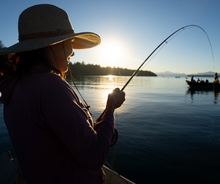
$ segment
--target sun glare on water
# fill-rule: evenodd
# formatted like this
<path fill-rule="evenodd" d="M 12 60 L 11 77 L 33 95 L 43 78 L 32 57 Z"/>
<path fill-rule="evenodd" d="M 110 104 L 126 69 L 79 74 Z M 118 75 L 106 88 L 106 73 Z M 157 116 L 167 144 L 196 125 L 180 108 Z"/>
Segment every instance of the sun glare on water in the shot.
<path fill-rule="evenodd" d="M 123 52 L 121 47 L 115 43 L 109 43 L 107 44 L 106 42 L 106 44 L 102 46 L 101 53 L 103 61 L 102 62 L 104 66 L 117 67 L 118 67 L 118 64 L 122 58 Z"/>

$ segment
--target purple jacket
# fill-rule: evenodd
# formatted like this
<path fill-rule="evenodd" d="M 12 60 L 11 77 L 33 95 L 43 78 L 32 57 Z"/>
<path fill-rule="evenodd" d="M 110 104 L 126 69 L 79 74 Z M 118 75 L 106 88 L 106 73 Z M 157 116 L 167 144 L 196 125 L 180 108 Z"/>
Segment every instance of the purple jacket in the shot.
<path fill-rule="evenodd" d="M 92 119 L 88 111 L 80 101 L 70 85 L 58 75 L 51 73 L 45 68 L 41 66 L 37 66 L 28 74 L 9 78 L 0 83 L 0 91 L 2 95 L 0 99 L 4 104 L 4 119 L 13 145 L 21 168 L 27 183 L 34 184 L 67 184 L 78 183 L 88 184 L 86 183 L 96 184 L 101 183 L 102 170 L 101 169 L 106 159 L 108 153 L 111 140 L 113 134 L 114 120 L 112 112 L 106 112 L 104 116 L 103 121 L 96 131 L 92 124 Z"/>

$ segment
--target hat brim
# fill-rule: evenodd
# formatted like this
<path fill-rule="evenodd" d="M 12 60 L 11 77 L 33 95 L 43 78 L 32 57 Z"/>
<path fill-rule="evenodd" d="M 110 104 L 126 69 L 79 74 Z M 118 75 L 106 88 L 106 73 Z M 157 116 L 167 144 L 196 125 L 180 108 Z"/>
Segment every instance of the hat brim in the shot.
<path fill-rule="evenodd" d="M 38 38 L 21 41 L 15 44 L 10 47 L 0 50 L 0 55 L 8 54 L 12 53 L 16 53 L 34 50 L 38 49 L 59 43 L 69 39 L 74 38 L 74 42 L 72 44 L 73 49 L 85 49 L 94 47 L 100 44 L 101 40 L 101 38 L 97 34 L 90 32 L 83 32 L 79 33 L 76 33 L 65 35 L 53 37 Z"/>

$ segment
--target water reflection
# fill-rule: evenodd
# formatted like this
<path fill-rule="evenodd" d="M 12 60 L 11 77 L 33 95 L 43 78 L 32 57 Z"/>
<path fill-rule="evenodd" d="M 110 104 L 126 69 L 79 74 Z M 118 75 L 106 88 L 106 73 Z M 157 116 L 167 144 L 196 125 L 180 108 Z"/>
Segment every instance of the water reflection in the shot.
<path fill-rule="evenodd" d="M 109 80 L 110 81 L 115 77 L 117 76 L 112 75 L 108 75 L 103 77 L 107 77 Z"/>
<path fill-rule="evenodd" d="M 214 89 L 216 90 L 208 89 L 193 89 L 189 88 L 186 92 L 187 95 L 188 93 L 191 97 L 191 99 L 193 102 L 195 95 L 207 95 L 207 96 L 213 93 L 214 100 L 213 101 L 214 104 L 217 104 L 218 100 L 218 97 L 220 90 Z"/>
<path fill-rule="evenodd" d="M 109 75 L 105 75 L 107 76 L 83 76 L 74 78 L 74 81 L 77 87 L 82 89 L 87 88 L 93 88 L 98 89 L 103 88 L 112 89 L 114 88 L 123 86 L 126 81 L 127 81 L 127 77 L 117 76 Z M 72 85 L 72 81 L 70 80 L 67 81 Z"/>
<path fill-rule="evenodd" d="M 124 76 L 119 76 L 108 75 L 104 76 L 83 76 L 74 78 L 74 82 L 85 100 L 91 107 L 90 109 L 95 118 L 98 113 L 98 115 L 104 110 L 106 103 L 108 94 L 114 89 L 116 88 L 120 88 L 124 85 L 128 78 L 127 76 L 123 77 Z M 72 81 L 71 80 L 67 80 L 68 83 L 72 86 L 76 93 L 77 93 L 74 86 Z"/>

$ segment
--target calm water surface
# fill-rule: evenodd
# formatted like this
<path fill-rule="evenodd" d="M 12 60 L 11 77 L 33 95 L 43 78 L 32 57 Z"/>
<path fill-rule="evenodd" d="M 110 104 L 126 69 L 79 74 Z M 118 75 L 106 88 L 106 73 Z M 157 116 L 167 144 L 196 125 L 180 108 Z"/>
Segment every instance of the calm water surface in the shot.
<path fill-rule="evenodd" d="M 109 163 L 113 162 L 113 168 L 120 174 L 137 183 L 220 183 L 220 161 L 219 157 L 220 153 L 220 108 L 218 95 L 212 91 L 188 91 L 188 87 L 185 82 L 185 78 L 163 77 L 135 77 L 125 89 L 126 95 L 126 100 L 122 107 L 115 112 L 115 123 L 119 133 L 118 144 L 111 148 L 107 160 Z M 122 88 L 130 77 L 121 77 L 94 76 L 75 79 L 76 84 L 89 105 L 91 105 L 90 109 L 93 115 L 94 121 L 104 109 L 108 93 L 116 87 Z M 0 103 L 0 153 L 9 150 L 14 154 L 3 119 L 2 114 L 3 107 Z M 214 80 L 209 77 L 209 81 Z"/>

